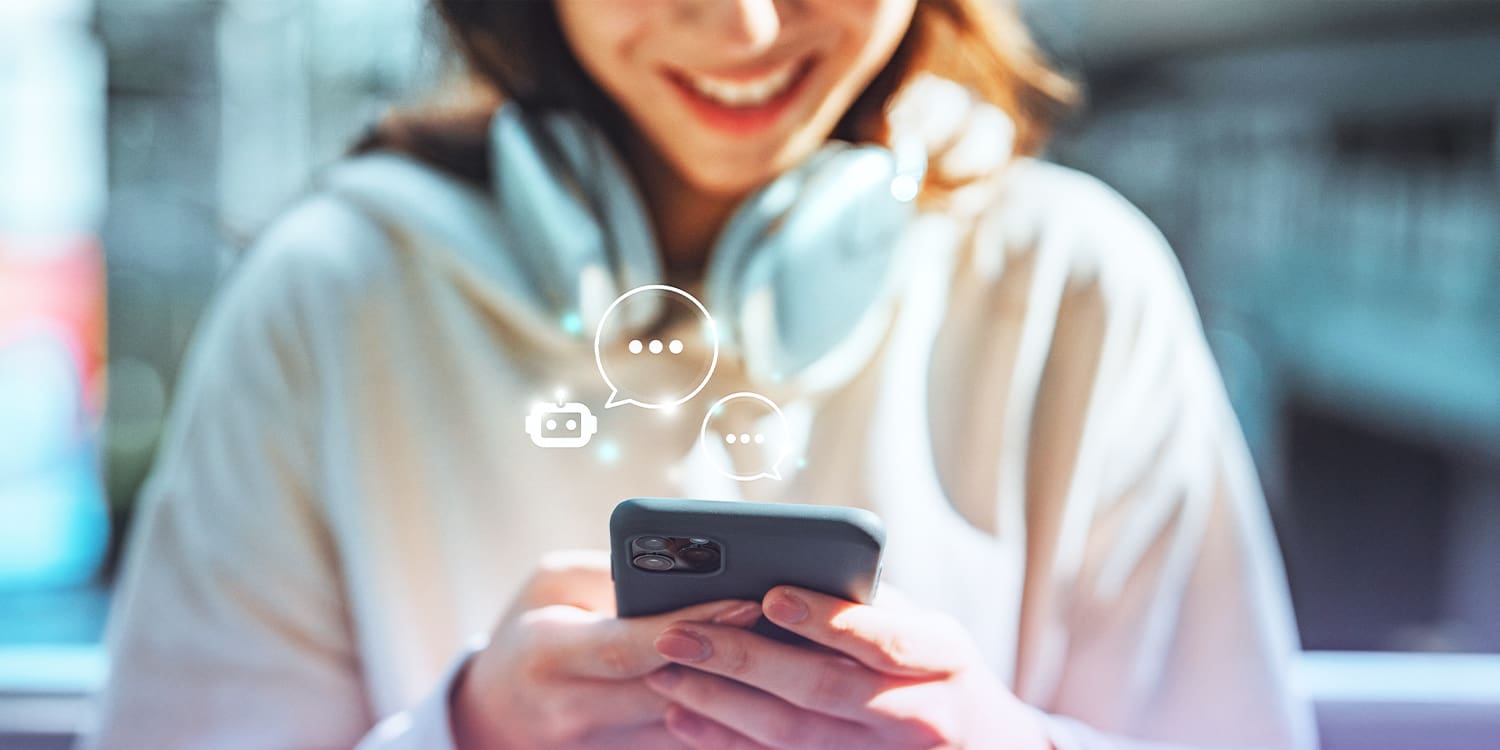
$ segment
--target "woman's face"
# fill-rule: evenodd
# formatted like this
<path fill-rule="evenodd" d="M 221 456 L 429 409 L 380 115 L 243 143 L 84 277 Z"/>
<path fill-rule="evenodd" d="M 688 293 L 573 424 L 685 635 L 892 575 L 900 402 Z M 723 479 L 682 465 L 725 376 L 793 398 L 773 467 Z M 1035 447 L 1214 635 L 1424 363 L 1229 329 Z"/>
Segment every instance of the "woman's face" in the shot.
<path fill-rule="evenodd" d="M 698 189 L 717 194 L 741 194 L 755 188 L 804 159 L 825 142 L 849 106 L 890 59 L 910 23 L 916 0 L 556 0 L 559 18 L 568 42 L 585 70 L 621 106 L 647 140 L 686 181 Z"/>

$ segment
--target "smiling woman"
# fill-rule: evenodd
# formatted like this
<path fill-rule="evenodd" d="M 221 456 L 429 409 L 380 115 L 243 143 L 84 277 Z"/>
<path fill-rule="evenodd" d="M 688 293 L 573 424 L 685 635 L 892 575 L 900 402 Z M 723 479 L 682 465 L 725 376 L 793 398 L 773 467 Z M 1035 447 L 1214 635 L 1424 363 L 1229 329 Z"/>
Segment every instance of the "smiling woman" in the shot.
<path fill-rule="evenodd" d="M 1142 215 L 1097 181 L 1031 158 L 1072 89 L 1037 59 L 1016 13 L 981 0 L 437 0 L 483 92 L 451 113 L 419 109 L 390 118 L 256 244 L 195 343 L 162 457 L 146 493 L 113 623 L 113 666 L 97 743 L 103 747 L 327 747 L 500 749 L 931 748 L 1301 747 L 1308 739 L 1306 710 L 1284 680 L 1294 643 L 1275 551 L 1243 443 L 1170 251 Z M 888 527 L 881 598 L 867 605 L 780 585 L 756 600 L 706 602 L 661 615 L 618 617 L 600 546 L 614 502 L 628 496 L 843 504 L 877 512 Z M 749 629 L 763 616 L 825 648 L 785 645 Z"/>

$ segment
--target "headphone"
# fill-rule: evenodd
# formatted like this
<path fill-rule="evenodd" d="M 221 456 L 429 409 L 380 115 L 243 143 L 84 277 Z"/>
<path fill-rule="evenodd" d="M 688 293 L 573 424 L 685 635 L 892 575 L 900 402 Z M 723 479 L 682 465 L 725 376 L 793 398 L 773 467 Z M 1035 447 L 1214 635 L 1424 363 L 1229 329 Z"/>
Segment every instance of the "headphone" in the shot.
<path fill-rule="evenodd" d="M 489 130 L 494 195 L 486 195 L 399 155 L 371 153 L 335 166 L 323 176 L 326 188 L 359 206 L 387 230 L 439 264 L 461 264 L 485 280 L 475 291 L 497 308 L 541 333 L 550 330 L 569 338 L 592 338 L 606 310 L 617 298 L 633 288 L 664 282 L 665 275 L 646 207 L 626 167 L 605 135 L 575 112 L 528 113 L 509 101 L 497 109 Z M 830 141 L 801 164 L 749 195 L 733 213 L 711 249 L 703 283 L 703 302 L 717 324 L 721 348 L 739 354 L 751 379 L 763 383 L 795 382 L 813 390 L 844 382 L 860 370 L 878 345 L 890 305 L 902 235 L 915 213 L 915 200 L 928 166 L 925 141 L 899 135 L 891 148 Z"/>
<path fill-rule="evenodd" d="M 911 219 L 927 165 L 926 145 L 918 138 L 897 138 L 892 148 L 831 141 L 799 165 L 754 192 L 736 208 L 711 249 L 703 283 L 704 304 L 717 322 L 721 344 L 740 354 L 751 378 L 766 382 L 843 380 L 862 367 L 874 343 L 856 332 L 877 322 L 890 294 L 900 238 Z M 492 165 L 500 222 L 511 232 L 535 277 L 532 301 L 560 321 L 577 321 L 576 328 L 590 336 L 612 301 L 632 288 L 664 281 L 661 261 L 646 207 L 623 163 L 605 135 L 578 115 L 565 112 L 528 113 L 508 102 L 498 109 L 491 124 Z"/>

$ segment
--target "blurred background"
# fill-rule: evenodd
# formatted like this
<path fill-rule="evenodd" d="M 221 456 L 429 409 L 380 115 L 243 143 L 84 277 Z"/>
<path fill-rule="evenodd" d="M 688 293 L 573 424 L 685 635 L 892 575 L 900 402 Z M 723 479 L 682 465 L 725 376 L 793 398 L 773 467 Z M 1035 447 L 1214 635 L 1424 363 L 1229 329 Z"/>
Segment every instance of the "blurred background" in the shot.
<path fill-rule="evenodd" d="M 1157 221 L 1179 254 L 1257 460 L 1283 548 L 1305 650 L 1297 676 L 1316 699 L 1324 748 L 1500 748 L 1500 3 L 1450 0 L 1024 0 L 1023 6 L 1045 50 L 1087 84 L 1089 105 L 1060 132 L 1048 157 L 1103 177 Z M 91 715 L 88 697 L 108 668 L 99 641 L 123 532 L 153 455 L 185 345 L 203 308 L 245 244 L 389 105 L 416 100 L 454 70 L 437 25 L 416 0 L 6 0 L 0 3 L 0 748 L 62 748 Z"/>

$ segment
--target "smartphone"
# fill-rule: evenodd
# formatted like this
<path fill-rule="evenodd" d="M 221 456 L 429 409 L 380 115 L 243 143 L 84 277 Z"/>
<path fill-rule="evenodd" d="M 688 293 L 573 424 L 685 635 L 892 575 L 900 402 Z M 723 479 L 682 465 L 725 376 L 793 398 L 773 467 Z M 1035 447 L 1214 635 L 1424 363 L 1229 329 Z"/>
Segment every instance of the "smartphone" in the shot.
<path fill-rule="evenodd" d="M 760 600 L 772 587 L 785 584 L 810 589 L 858 603 L 870 602 L 880 577 L 885 531 L 879 516 L 869 511 L 851 507 L 682 499 L 633 498 L 616 505 L 610 521 L 612 575 L 619 617 L 654 615 L 700 603 L 723 599 Z M 751 629 L 785 642 L 805 643 L 803 639 L 762 619 Z"/>

